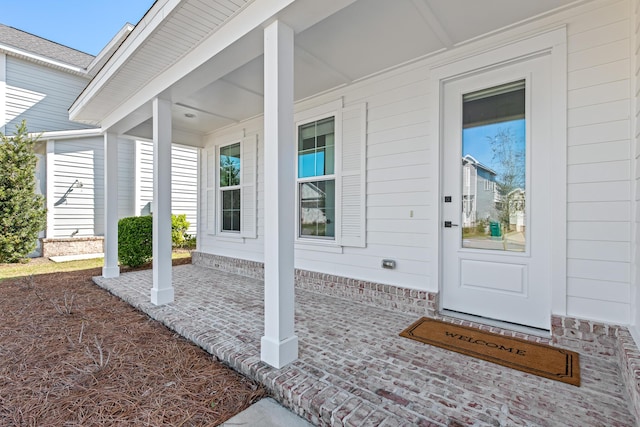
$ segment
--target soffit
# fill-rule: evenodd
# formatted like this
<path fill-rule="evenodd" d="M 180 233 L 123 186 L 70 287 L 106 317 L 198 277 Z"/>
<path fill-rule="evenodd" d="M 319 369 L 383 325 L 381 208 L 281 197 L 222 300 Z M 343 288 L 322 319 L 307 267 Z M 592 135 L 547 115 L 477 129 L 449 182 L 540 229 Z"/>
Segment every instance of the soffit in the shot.
<path fill-rule="evenodd" d="M 356 0 L 296 0 L 277 16 L 295 29 L 295 98 L 299 100 L 361 79 L 397 65 L 451 49 L 470 40 L 531 20 L 542 15 L 586 1 L 560 0 L 515 1 L 511 0 Z M 256 29 L 173 85 L 168 92 L 173 104 L 173 127 L 201 135 L 263 113 L 263 87 L 262 32 Z M 82 112 L 82 117 L 103 118 L 133 94 L 209 37 L 250 2 L 239 0 L 227 1 L 183 0 L 102 88 L 100 92 Z M 141 121 L 138 132 L 151 127 Z"/>
<path fill-rule="evenodd" d="M 80 117 L 82 121 L 95 122 L 108 114 L 129 95 L 135 93 L 149 81 L 178 61 L 186 54 L 253 0 L 184 0 L 179 2 L 145 40 L 137 47 L 133 53 L 129 53 L 126 62 L 107 78 L 104 76 L 109 73 L 109 64 L 97 74 L 96 81 L 89 85 L 96 85 L 100 79 L 106 79 L 99 82 L 99 88 L 91 98 L 101 101 L 87 103 Z M 162 8 L 170 1 L 162 3 L 158 1 L 141 21 L 157 19 L 153 14 L 164 13 Z M 138 25 L 130 37 L 132 44 L 137 32 L 143 32 L 145 28 Z M 120 50 L 131 49 L 127 39 Z M 118 54 L 123 52 L 116 52 L 111 61 L 116 62 Z"/>

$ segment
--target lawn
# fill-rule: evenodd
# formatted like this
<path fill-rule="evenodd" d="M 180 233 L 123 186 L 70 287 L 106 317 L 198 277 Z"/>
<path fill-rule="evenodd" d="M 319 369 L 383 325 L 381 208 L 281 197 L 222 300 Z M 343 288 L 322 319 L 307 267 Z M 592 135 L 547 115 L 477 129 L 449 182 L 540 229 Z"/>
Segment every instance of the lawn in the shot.
<path fill-rule="evenodd" d="M 44 260 L 32 260 L 29 264 L 0 266 L 0 273 L 5 279 L 0 282 L 0 425 L 67 426 L 157 426 L 161 425 L 186 426 L 218 425 L 264 396 L 265 392 L 262 386 L 242 376 L 219 362 L 211 355 L 93 283 L 91 277 L 101 274 L 101 259 L 52 265 Z M 182 256 L 173 264 L 190 262 L 190 258 Z M 85 267 L 90 269 L 71 270 Z"/>
<path fill-rule="evenodd" d="M 8 264 L 0 264 L 0 283 L 3 279 L 59 272 L 64 272 L 82 270 L 102 267 L 104 260 L 101 258 L 56 263 L 45 258 L 29 258 L 26 263 Z M 173 259 L 182 259 L 191 257 L 189 251 L 175 251 L 172 256 Z"/>

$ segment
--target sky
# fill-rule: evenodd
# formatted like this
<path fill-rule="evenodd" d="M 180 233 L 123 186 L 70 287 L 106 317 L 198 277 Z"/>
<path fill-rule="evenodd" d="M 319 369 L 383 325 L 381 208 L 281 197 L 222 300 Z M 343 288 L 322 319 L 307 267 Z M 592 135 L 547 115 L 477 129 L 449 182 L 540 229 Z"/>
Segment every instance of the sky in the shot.
<path fill-rule="evenodd" d="M 469 154 L 481 163 L 499 173 L 501 172 L 502 168 L 498 162 L 494 161 L 490 143 L 488 138 L 495 136 L 498 131 L 502 129 L 511 129 L 517 139 L 516 143 L 520 150 L 524 151 L 525 137 L 525 119 L 509 121 L 463 129 L 463 138 L 462 157 Z"/>
<path fill-rule="evenodd" d="M 0 23 L 1 23 L 92 55 L 97 55 L 127 22 L 135 25 L 153 4 L 155 0 L 0 0 Z"/>

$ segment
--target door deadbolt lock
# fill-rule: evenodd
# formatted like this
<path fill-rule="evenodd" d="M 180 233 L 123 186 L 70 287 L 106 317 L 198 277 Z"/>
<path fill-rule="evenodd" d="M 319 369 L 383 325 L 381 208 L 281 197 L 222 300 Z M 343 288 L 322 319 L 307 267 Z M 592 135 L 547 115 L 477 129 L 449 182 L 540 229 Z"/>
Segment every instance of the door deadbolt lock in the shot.
<path fill-rule="evenodd" d="M 452 222 L 450 221 L 445 221 L 444 223 L 444 227 L 447 228 L 456 227 L 460 226 L 457 224 L 452 224 Z"/>

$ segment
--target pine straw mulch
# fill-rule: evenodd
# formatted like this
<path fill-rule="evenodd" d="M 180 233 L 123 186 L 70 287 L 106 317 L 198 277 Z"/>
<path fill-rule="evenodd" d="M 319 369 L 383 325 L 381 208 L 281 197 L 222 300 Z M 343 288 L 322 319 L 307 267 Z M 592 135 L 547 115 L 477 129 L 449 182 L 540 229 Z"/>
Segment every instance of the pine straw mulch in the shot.
<path fill-rule="evenodd" d="M 2 281 L 0 285 L 0 425 L 33 426 L 162 426 L 216 426 L 266 395 L 264 388 L 235 372 L 201 349 L 94 284 L 90 278 L 101 274 L 100 268 L 64 273 L 56 273 Z"/>

